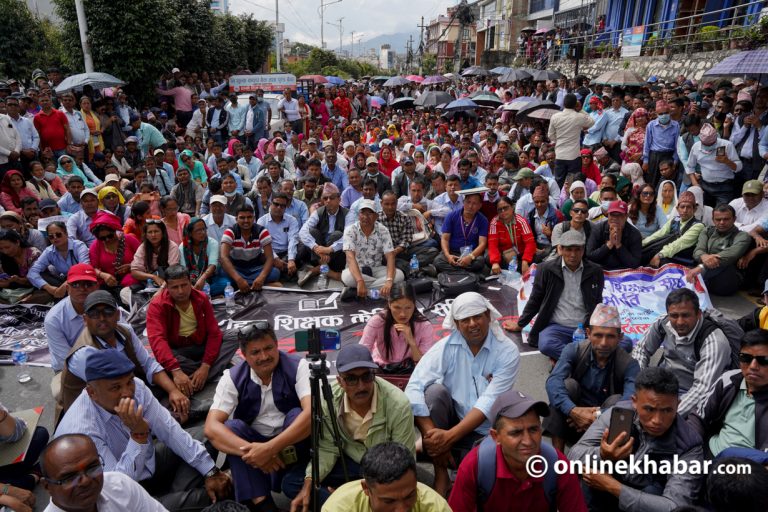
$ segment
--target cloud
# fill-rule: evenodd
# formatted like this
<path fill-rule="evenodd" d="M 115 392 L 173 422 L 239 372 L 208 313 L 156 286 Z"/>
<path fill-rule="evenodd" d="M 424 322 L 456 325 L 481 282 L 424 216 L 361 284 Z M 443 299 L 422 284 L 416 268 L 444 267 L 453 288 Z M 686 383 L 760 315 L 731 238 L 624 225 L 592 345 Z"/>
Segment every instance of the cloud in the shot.
<path fill-rule="evenodd" d="M 338 28 L 327 23 L 338 24 L 338 19 L 342 18 L 342 40 L 344 45 L 349 45 L 352 40 L 352 31 L 355 31 L 355 45 L 380 35 L 404 32 L 418 35 L 421 16 L 425 17 L 425 23 L 441 14 L 445 13 L 446 8 L 457 3 L 457 0 L 388 0 L 384 2 L 380 0 L 344 0 L 325 7 L 325 15 L 324 38 L 328 49 L 338 48 L 339 34 Z M 319 14 L 320 0 L 278 0 L 279 7 L 280 22 L 285 24 L 285 37 L 293 41 L 298 41 L 309 44 L 320 45 L 320 21 Z M 275 2 L 271 0 L 229 0 L 230 12 L 234 14 L 252 14 L 258 19 L 273 21 L 275 17 Z"/>

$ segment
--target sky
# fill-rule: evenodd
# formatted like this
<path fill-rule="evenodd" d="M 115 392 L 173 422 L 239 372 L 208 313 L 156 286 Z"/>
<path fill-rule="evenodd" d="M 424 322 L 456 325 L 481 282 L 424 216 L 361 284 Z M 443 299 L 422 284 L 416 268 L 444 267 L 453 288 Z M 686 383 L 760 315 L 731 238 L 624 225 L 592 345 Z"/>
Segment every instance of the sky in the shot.
<path fill-rule="evenodd" d="M 343 16 L 342 25 L 343 31 L 342 40 L 345 46 L 352 42 L 352 31 L 354 31 L 355 44 L 361 44 L 365 48 L 365 40 L 381 35 L 402 32 L 418 33 L 421 16 L 425 17 L 425 24 L 439 14 L 444 14 L 447 7 L 459 3 L 455 0 L 343 0 L 325 8 L 325 16 L 324 37 L 327 48 L 332 50 L 338 47 L 339 33 L 338 27 L 326 24 L 330 22 L 338 25 L 338 19 Z M 319 16 L 320 0 L 277 0 L 280 18 L 280 22 L 285 24 L 285 37 L 290 40 L 320 46 L 320 21 Z M 228 0 L 231 14 L 253 14 L 255 18 L 275 21 L 275 0 Z M 325 5 L 334 0 L 324 0 Z"/>

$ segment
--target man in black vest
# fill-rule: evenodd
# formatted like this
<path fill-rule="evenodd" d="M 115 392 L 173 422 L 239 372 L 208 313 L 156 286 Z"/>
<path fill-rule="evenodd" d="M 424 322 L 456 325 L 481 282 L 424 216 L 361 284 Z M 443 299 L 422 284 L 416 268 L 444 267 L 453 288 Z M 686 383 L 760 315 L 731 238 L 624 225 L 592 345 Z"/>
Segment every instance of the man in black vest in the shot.
<path fill-rule="evenodd" d="M 600 415 L 602 411 L 620 400 L 630 400 L 634 392 L 634 380 L 640 369 L 639 364 L 624 350 L 618 348 L 622 337 L 621 319 L 617 307 L 599 303 L 595 308 L 586 331 L 588 339 L 579 343 L 568 344 L 546 382 L 550 413 L 544 420 L 544 428 L 552 437 L 552 445 L 562 452 L 566 442 L 576 442 L 582 434 Z"/>
<path fill-rule="evenodd" d="M 327 183 L 323 186 L 321 198 L 323 205 L 317 209 L 299 231 L 299 243 L 298 257 L 305 261 L 311 261 L 313 268 L 299 279 L 299 286 L 305 284 L 312 276 L 320 273 L 320 265 L 329 265 L 328 277 L 341 281 L 341 271 L 346 267 L 346 256 L 343 250 L 343 233 L 346 226 L 353 224 L 355 220 L 348 210 L 340 206 L 341 195 L 337 186 L 331 183 Z"/>
<path fill-rule="evenodd" d="M 205 435 L 218 450 L 226 453 L 231 469 L 237 501 L 248 505 L 251 510 L 277 511 L 271 497 L 272 482 L 277 472 L 296 460 L 294 456 L 287 453 L 296 450 L 298 458 L 306 462 L 308 458 L 308 446 L 302 442 L 310 434 L 310 394 L 309 371 L 306 359 L 279 351 L 275 332 L 267 321 L 258 321 L 238 331 L 238 338 L 245 361 L 225 372 L 217 386 L 212 405 L 205 423 Z"/>
<path fill-rule="evenodd" d="M 742 172 L 744 180 L 757 179 L 765 162 L 760 153 L 759 146 L 762 128 L 768 120 L 765 115 L 761 116 L 753 112 L 753 104 L 750 100 L 745 99 L 736 103 L 734 110 L 735 119 L 730 140 L 734 145 L 743 165 Z"/>

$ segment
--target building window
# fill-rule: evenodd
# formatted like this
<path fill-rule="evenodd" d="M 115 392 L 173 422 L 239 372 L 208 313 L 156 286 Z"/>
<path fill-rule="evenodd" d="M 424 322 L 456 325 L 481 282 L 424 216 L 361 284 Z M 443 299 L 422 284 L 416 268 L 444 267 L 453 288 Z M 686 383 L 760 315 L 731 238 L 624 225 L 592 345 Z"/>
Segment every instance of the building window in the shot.
<path fill-rule="evenodd" d="M 529 13 L 533 13 L 554 8 L 554 0 L 529 0 Z"/>

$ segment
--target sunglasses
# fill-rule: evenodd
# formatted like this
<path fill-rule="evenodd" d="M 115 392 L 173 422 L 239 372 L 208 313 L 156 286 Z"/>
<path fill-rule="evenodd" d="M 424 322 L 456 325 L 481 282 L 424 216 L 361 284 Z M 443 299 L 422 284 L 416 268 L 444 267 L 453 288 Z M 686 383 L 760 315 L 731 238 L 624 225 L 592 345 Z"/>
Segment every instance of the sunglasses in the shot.
<path fill-rule="evenodd" d="M 112 234 L 109 234 L 97 237 L 98 240 L 102 242 L 105 242 L 113 239 L 117 236 L 116 235 L 115 233 L 110 233 Z"/>
<path fill-rule="evenodd" d="M 98 283 L 93 281 L 76 281 L 78 282 L 68 283 L 68 286 L 74 289 L 83 289 L 90 288 L 98 286 Z"/>
<path fill-rule="evenodd" d="M 72 164 L 72 161 L 68 160 L 69 161 L 62 161 L 62 165 L 65 165 Z"/>
<path fill-rule="evenodd" d="M 58 232 L 53 232 L 55 233 L 50 233 L 47 235 L 48 239 L 52 239 L 50 240 L 62 238 L 66 237 L 66 233 Z"/>
<path fill-rule="evenodd" d="M 375 374 L 372 370 L 362 375 L 353 375 L 341 376 L 344 381 L 350 386 L 354 386 L 358 385 L 361 381 L 364 383 L 369 383 L 373 382 L 375 378 Z"/>
<path fill-rule="evenodd" d="M 504 212 L 511 209 L 511 207 L 510 206 L 507 206 L 503 207 L 498 207 L 497 210 L 500 213 Z"/>
<path fill-rule="evenodd" d="M 768 356 L 762 355 L 757 356 L 750 354 L 740 352 L 738 356 L 739 362 L 746 365 L 751 365 L 753 360 L 757 361 L 758 365 L 763 366 L 768 366 Z"/>
<path fill-rule="evenodd" d="M 98 309 L 91 309 L 85 312 L 89 319 L 97 319 L 101 317 L 109 317 L 115 314 L 117 310 L 114 306 L 108 306 Z"/>
<path fill-rule="evenodd" d="M 246 341 L 254 339 L 259 335 L 265 334 L 264 331 L 273 331 L 268 321 L 262 320 L 258 321 L 252 322 L 249 325 L 238 330 L 237 335 L 239 341 Z"/>
<path fill-rule="evenodd" d="M 573 213 L 584 214 L 588 213 L 588 210 L 583 208 L 572 208 L 571 211 Z"/>
<path fill-rule="evenodd" d="M 641 191 L 641 196 L 647 196 L 645 197 L 653 196 L 653 192 L 647 191 L 643 191 L 642 193 Z"/>
<path fill-rule="evenodd" d="M 287 205 L 283 203 L 275 202 L 273 200 L 272 205 L 279 208 L 286 208 L 287 206 Z"/>

